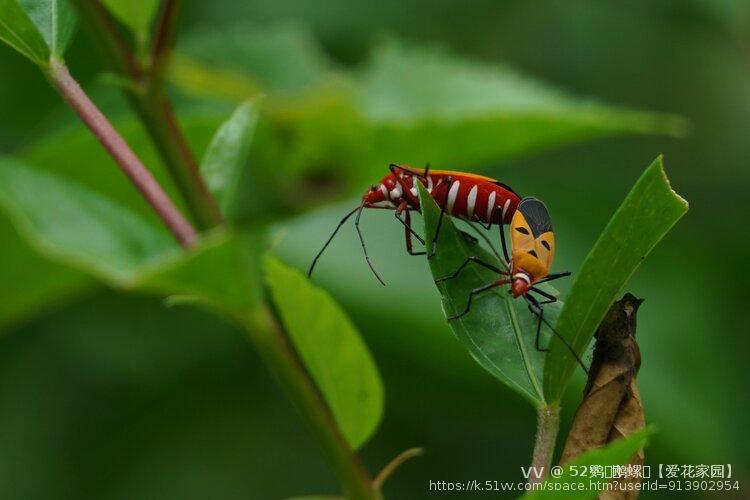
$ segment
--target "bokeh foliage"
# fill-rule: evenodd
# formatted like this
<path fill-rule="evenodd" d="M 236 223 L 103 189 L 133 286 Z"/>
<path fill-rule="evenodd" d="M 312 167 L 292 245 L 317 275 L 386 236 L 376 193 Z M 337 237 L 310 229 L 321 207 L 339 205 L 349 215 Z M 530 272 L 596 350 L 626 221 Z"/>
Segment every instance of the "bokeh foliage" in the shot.
<path fill-rule="evenodd" d="M 648 418 L 662 425 L 649 451 L 654 461 L 747 464 L 747 451 L 731 437 L 740 425 L 748 391 L 737 391 L 742 355 L 747 351 L 747 320 L 739 316 L 749 277 L 743 270 L 746 240 L 726 214 L 745 211 L 747 145 L 744 136 L 750 111 L 745 53 L 738 48 L 747 31 L 741 14 L 724 15 L 705 2 L 617 5 L 477 4 L 470 9 L 447 5 L 386 3 L 353 11 L 341 2 L 260 3 L 215 2 L 191 6 L 179 49 L 188 63 L 175 76 L 180 118 L 196 151 L 203 153 L 217 127 L 240 101 L 261 89 L 269 95 L 255 137 L 264 147 L 250 151 L 250 162 L 263 173 L 263 190 L 245 211 L 252 216 L 261 213 L 291 229 L 278 248 L 286 260 L 304 267 L 344 207 L 318 211 L 287 224 L 289 216 L 334 197 L 362 190 L 382 172 L 383 162 L 397 160 L 473 169 L 498 176 L 522 192 L 538 195 L 552 208 L 559 240 L 558 266 L 576 269 L 645 163 L 665 151 L 675 185 L 693 202 L 693 216 L 645 265 L 630 287 L 646 299 L 638 327 L 644 359 L 641 383 Z M 332 481 L 253 354 L 220 319 L 185 308 L 163 309 L 160 302 L 105 292 L 84 275 L 43 257 L 3 219 L 0 224 L 5 292 L 0 307 L 7 333 L 2 351 L 1 426 L 9 444 L 4 450 L 5 488 L 24 498 L 54 496 L 177 497 L 204 492 L 229 498 L 253 491 L 275 496 L 331 490 Z M 382 289 L 368 275 L 353 236 L 333 247 L 317 277 L 343 302 L 373 348 L 389 395 L 384 425 L 363 453 L 373 470 L 407 445 L 425 445 L 429 453 L 393 477 L 386 492 L 412 499 L 425 494 L 425 479 L 472 476 L 515 479 L 526 458 L 533 419 L 514 394 L 488 380 L 447 332 L 424 262 L 400 256 L 402 234 L 390 217 L 368 214 L 365 224 L 375 258 L 380 260 L 390 287 Z M 77 182 L 123 205 L 155 225 L 147 208 L 91 138 L 57 103 L 33 69 L 9 48 L 0 49 L 1 73 L 14 75 L 0 82 L 0 146 L 38 167 Z M 514 89 L 517 81 L 499 87 L 497 59 L 582 95 L 595 95 L 613 103 L 675 112 L 688 117 L 694 126 L 687 139 L 649 138 L 614 139 L 547 153 L 538 150 L 603 135 L 588 122 L 523 113 L 507 123 L 492 116 L 454 121 L 455 114 L 435 115 L 428 105 L 463 97 L 464 89 L 481 97 L 482 88 L 467 86 L 460 73 L 474 74 L 479 63 L 490 88 Z M 162 180 L 169 184 L 143 132 L 121 104 L 116 89 L 94 85 L 101 67 L 81 36 L 74 41 L 69 60 L 118 120 L 117 125 Z M 246 53 L 232 54 L 223 36 L 234 32 L 237 50 L 250 50 L 242 34 L 270 47 L 277 22 L 295 18 L 326 45 L 323 52 L 304 35 L 287 35 L 306 49 L 281 52 L 318 62 L 271 56 L 268 74 Z M 709 265 L 714 249 L 704 235 L 718 232 L 739 238 L 721 252 L 722 267 Z M 230 28 L 239 18 L 272 26 L 266 29 Z M 450 47 L 451 57 L 418 46 L 437 42 Z M 210 73 L 220 76 L 190 87 L 185 81 Z M 385 31 L 400 41 L 380 45 L 376 36 Z M 418 125 L 403 122 L 402 112 L 420 117 Z M 375 44 L 382 47 L 372 58 L 365 52 Z"/>

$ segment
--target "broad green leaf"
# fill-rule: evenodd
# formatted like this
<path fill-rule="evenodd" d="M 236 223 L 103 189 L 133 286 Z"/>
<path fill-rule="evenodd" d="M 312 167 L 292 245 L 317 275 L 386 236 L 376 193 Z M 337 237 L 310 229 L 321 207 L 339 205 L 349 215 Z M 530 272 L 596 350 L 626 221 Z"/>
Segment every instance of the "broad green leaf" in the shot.
<path fill-rule="evenodd" d="M 456 58 L 441 51 L 401 46 L 395 43 L 388 43 L 378 50 L 360 78 L 361 85 L 357 87 L 363 114 L 374 125 L 375 163 L 385 165 L 392 161 L 443 166 L 503 160 L 523 153 L 534 153 L 551 147 L 623 133 L 662 133 L 676 135 L 684 130 L 684 122 L 676 117 L 615 107 L 568 95 L 500 64 L 479 62 Z"/>
<path fill-rule="evenodd" d="M 240 86 L 242 94 L 229 93 L 222 96 L 243 99 L 261 86 L 267 93 L 286 93 L 302 91 L 324 83 L 330 76 L 333 65 L 310 30 L 297 24 L 286 23 L 270 27 L 265 27 L 250 23 L 240 23 L 220 29 L 197 30 L 182 37 L 180 48 L 193 59 L 175 59 L 177 84 L 205 96 L 205 90 L 228 89 L 222 82 L 210 83 L 218 79 L 226 79 L 228 71 L 235 84 Z M 186 76 L 195 75 L 194 71 L 182 72 L 191 68 L 198 68 L 197 63 L 202 63 L 215 71 L 213 78 L 203 79 L 204 83 L 209 83 L 203 90 L 194 87 Z M 188 62 L 189 67 L 181 66 Z M 206 78 L 211 75 L 204 73 Z"/>
<path fill-rule="evenodd" d="M 375 431 L 382 417 L 384 401 L 384 392 L 377 368 L 366 346 L 355 327 L 340 307 L 327 292 L 315 286 L 300 272 L 269 256 L 265 262 L 265 279 L 276 307 L 295 348 L 324 397 L 349 444 L 356 449 L 363 445 Z"/>
<path fill-rule="evenodd" d="M 561 92 L 499 64 L 467 61 L 433 50 L 386 44 L 361 68 L 354 70 L 336 65 L 328 59 L 310 32 L 288 25 L 272 28 L 242 25 L 232 28 L 193 33 L 184 38 L 182 46 L 188 57 L 178 61 L 172 78 L 181 90 L 204 98 L 236 100 L 261 90 L 268 96 L 251 155 L 254 168 L 264 169 L 271 165 L 275 172 L 309 172 L 310 177 L 352 181 L 336 188 L 358 190 L 383 172 L 384 167 L 394 161 L 450 167 L 505 161 L 518 155 L 617 134 L 680 134 L 685 128 L 684 120 L 671 116 L 610 106 Z"/>
<path fill-rule="evenodd" d="M 596 329 L 609 308 L 640 264 L 653 248 L 688 210 L 688 203 L 672 190 L 659 157 L 647 168 L 611 219 L 578 272 L 557 323 L 557 329 L 580 355 L 585 351 Z M 553 403 L 560 400 L 577 362 L 559 340 L 553 339 L 544 375 L 545 392 Z"/>
<path fill-rule="evenodd" d="M 160 0 L 102 0 L 102 2 L 112 14 L 115 18 L 133 32 L 139 43 L 144 43 L 148 40 L 151 27 L 159 8 Z"/>
<path fill-rule="evenodd" d="M 541 500 L 545 499 L 556 500 L 583 500 L 596 498 L 600 488 L 589 489 L 591 476 L 582 477 L 579 475 L 584 468 L 588 472 L 593 465 L 605 467 L 624 464 L 641 449 L 645 447 L 649 438 L 653 432 L 651 428 L 647 427 L 625 438 L 619 439 L 610 443 L 604 447 L 590 450 L 564 466 L 560 477 L 547 479 L 545 487 L 525 494 L 523 498 L 529 500 Z M 579 484 L 583 484 L 583 490 L 578 489 Z M 575 485 L 575 489 L 571 488 L 570 485 Z M 607 480 L 601 479 L 602 484 Z"/>
<path fill-rule="evenodd" d="M 241 234 L 221 233 L 204 238 L 196 248 L 186 252 L 179 248 L 165 228 L 153 225 L 128 209 L 86 188 L 46 172 L 28 167 L 13 158 L 0 158 L 0 208 L 8 215 L 18 231 L 38 253 L 41 260 L 55 263 L 52 276 L 71 281 L 76 285 L 82 282 L 73 270 L 79 270 L 115 287 L 153 291 L 162 294 L 180 294 L 199 298 L 225 313 L 239 319 L 244 317 L 260 297 L 260 250 L 263 240 L 260 231 L 247 231 Z M 29 287 L 39 293 L 46 293 L 46 288 Z"/>
<path fill-rule="evenodd" d="M 52 56 L 62 57 L 74 33 L 77 21 L 75 13 L 68 0 L 19 0 L 21 5 L 28 14 L 30 19 L 34 22 L 49 48 Z"/>
<path fill-rule="evenodd" d="M 224 214 L 229 215 L 240 179 L 247 161 L 255 127 L 258 117 L 260 102 L 256 99 L 250 99 L 239 105 L 228 119 L 220 127 L 214 136 L 201 163 L 201 173 Z"/>
<path fill-rule="evenodd" d="M 521 394 L 537 407 L 543 406 L 545 402 L 542 380 L 545 354 L 535 348 L 537 317 L 531 312 L 523 299 L 514 299 L 505 285 L 475 296 L 471 311 L 464 316 L 450 321 L 450 325 L 458 339 L 463 343 L 477 362 L 494 376 Z M 433 278 L 437 279 L 453 274 L 471 255 L 498 267 L 504 268 L 498 259 L 478 245 L 467 241 L 456 229 L 450 217 L 445 217 L 441 226 L 436 253 L 429 263 Z M 471 290 L 498 280 L 502 276 L 471 262 L 458 277 L 438 284 L 445 314 L 449 316 L 463 311 L 467 303 Z M 426 241 L 432 240 L 440 213 L 438 206 L 420 184 L 420 202 L 424 216 Z M 561 306 L 559 302 L 544 306 L 545 319 L 553 324 Z M 544 324 L 540 340 L 541 346 L 546 346 L 551 332 Z M 557 295 L 556 291 L 550 286 L 542 286 L 544 290 Z M 496 225 L 492 234 L 498 235 Z"/>
<path fill-rule="evenodd" d="M 6 284 L 0 290 L 0 330 L 22 321 L 26 318 L 60 304 L 66 300 L 91 288 L 92 281 L 83 273 L 45 258 L 37 253 L 33 247 L 23 240 L 6 216 L 0 213 L 0 283 Z"/>
<path fill-rule="evenodd" d="M 50 50 L 44 38 L 17 0 L 0 0 L 0 39 L 40 66 L 46 66 L 49 60 Z"/>
<path fill-rule="evenodd" d="M 27 234 L 43 252 L 53 254 L 62 261 L 75 265 L 82 265 L 96 275 L 115 280 L 127 280 L 137 268 L 155 257 L 177 248 L 170 234 L 164 229 L 151 225 L 132 212 L 85 188 L 39 170 L 30 168 L 12 158 L 2 157 L 0 161 L 0 206 L 10 215 L 19 231 Z"/>

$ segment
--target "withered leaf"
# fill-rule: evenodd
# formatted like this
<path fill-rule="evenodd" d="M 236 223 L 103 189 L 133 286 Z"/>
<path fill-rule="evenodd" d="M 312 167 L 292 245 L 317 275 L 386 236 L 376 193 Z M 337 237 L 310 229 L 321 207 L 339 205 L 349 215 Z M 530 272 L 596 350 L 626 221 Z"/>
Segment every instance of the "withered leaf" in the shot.
<path fill-rule="evenodd" d="M 639 347 L 635 339 L 637 310 L 642 301 L 628 293 L 621 300 L 614 303 L 595 334 L 596 341 L 593 360 L 584 394 L 584 399 L 577 410 L 566 442 L 561 460 L 563 464 L 590 449 L 603 446 L 610 442 L 630 435 L 646 426 L 640 394 L 636 384 L 636 378 L 641 362 Z M 617 488 L 599 493 L 602 499 L 631 499 L 637 496 L 638 491 L 622 491 L 628 488 Z M 635 465 L 643 465 L 643 450 L 642 449 L 627 463 Z M 622 483 L 641 480 L 635 476 L 615 479 Z"/>

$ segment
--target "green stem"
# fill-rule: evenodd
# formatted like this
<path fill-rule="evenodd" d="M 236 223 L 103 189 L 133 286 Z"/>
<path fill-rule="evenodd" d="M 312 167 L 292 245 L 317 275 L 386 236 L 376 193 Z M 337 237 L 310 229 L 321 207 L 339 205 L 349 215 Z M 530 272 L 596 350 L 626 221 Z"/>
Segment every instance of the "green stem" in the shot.
<path fill-rule="evenodd" d="M 181 17 L 182 10 L 184 2 L 181 0 L 165 0 L 162 5 L 160 20 L 155 31 L 152 51 L 151 62 L 149 87 L 150 93 L 159 94 L 163 91 L 166 80 L 166 76 L 171 62 L 171 58 L 178 30 L 179 21 Z"/>
<path fill-rule="evenodd" d="M 299 412 L 343 487 L 347 498 L 362 500 L 380 500 L 381 496 L 367 471 L 344 437 L 323 397 L 313 382 L 285 333 L 270 312 L 263 310 L 254 315 L 250 315 L 242 320 L 246 330 L 270 370 L 277 376 L 287 395 Z"/>
<path fill-rule="evenodd" d="M 126 95 L 150 136 L 153 143 L 160 154 L 198 227 L 203 230 L 223 224 L 223 218 L 215 200 L 211 195 L 199 171 L 198 165 L 179 126 L 169 101 L 163 91 L 163 79 L 167 69 L 170 49 L 173 42 L 180 2 L 170 3 L 171 7 L 163 12 L 162 20 L 158 31 L 154 65 L 147 69 L 141 67 L 130 46 L 103 6 L 97 0 L 72 0 L 86 28 L 104 55 L 105 61 L 111 69 L 129 78 L 134 85 L 125 89 Z M 156 69 L 156 79 L 150 72 Z"/>
<path fill-rule="evenodd" d="M 554 454 L 556 439 L 559 427 L 560 419 L 558 406 L 543 406 L 538 410 L 537 421 L 537 432 L 531 465 L 531 470 L 528 481 L 529 484 L 539 483 L 545 480 Z"/>

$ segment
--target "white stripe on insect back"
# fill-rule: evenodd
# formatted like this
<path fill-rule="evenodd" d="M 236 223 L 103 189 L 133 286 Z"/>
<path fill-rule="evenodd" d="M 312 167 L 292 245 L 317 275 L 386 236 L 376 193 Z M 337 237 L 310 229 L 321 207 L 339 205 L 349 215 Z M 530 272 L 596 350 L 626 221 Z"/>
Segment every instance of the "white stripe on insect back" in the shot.
<path fill-rule="evenodd" d="M 381 192 L 386 199 L 389 197 L 389 193 L 385 185 L 381 183 L 379 186 L 379 188 Z"/>
<path fill-rule="evenodd" d="M 398 182 L 391 191 L 390 194 L 390 199 L 394 201 L 400 199 L 403 193 L 403 191 L 400 184 Z"/>
<path fill-rule="evenodd" d="M 492 221 L 492 217 L 493 211 L 495 207 L 496 195 L 497 195 L 495 191 L 492 191 L 488 198 L 487 207 L 487 211 L 486 215 L 488 223 Z"/>
<path fill-rule="evenodd" d="M 500 223 L 501 225 L 504 223 L 507 210 L 509 208 L 510 202 L 511 201 L 509 197 L 504 204 L 502 210 L 502 214 Z"/>
<path fill-rule="evenodd" d="M 451 185 L 449 190 L 447 202 L 446 210 L 449 214 L 453 214 L 453 209 L 458 193 L 460 186 L 460 181 L 454 181 Z"/>
<path fill-rule="evenodd" d="M 531 281 L 529 277 L 526 273 L 522 272 L 520 272 L 513 275 L 514 280 L 515 279 L 522 279 L 527 282 L 526 283 L 530 285 L 531 283 Z"/>
<path fill-rule="evenodd" d="M 427 176 L 427 190 L 431 195 L 433 188 L 433 181 L 431 176 Z"/>
<path fill-rule="evenodd" d="M 473 220 L 474 210 L 477 197 L 478 189 L 478 185 L 475 184 L 470 191 L 467 198 L 467 216 L 468 220 Z"/>

